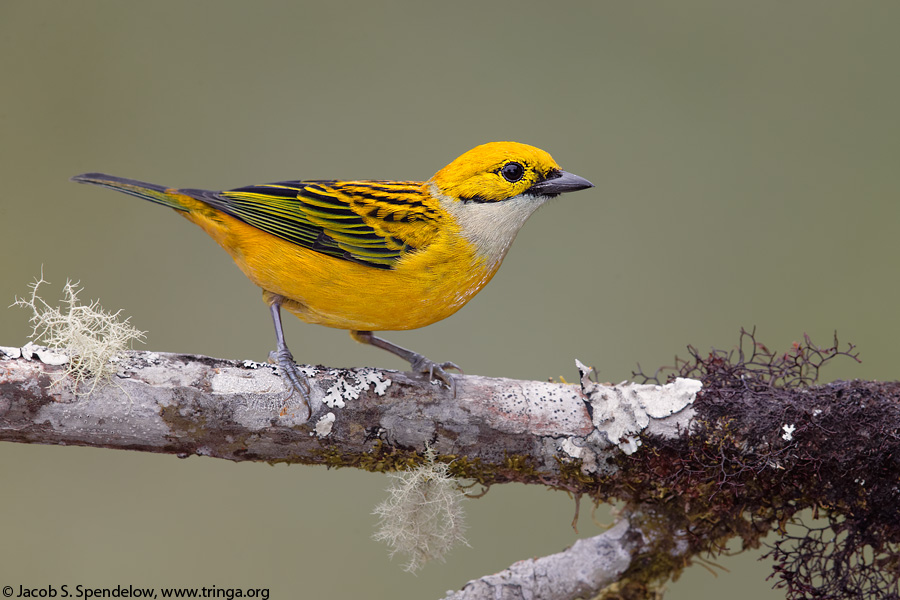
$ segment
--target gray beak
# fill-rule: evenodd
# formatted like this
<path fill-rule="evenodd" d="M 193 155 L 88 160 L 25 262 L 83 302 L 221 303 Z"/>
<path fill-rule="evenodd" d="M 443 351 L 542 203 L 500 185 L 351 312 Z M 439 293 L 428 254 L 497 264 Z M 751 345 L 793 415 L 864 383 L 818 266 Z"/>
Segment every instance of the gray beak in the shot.
<path fill-rule="evenodd" d="M 526 192 L 531 194 L 553 196 L 567 192 L 571 192 L 594 187 L 591 182 L 577 175 L 564 171 L 559 171 L 554 174 L 552 174 L 546 179 L 531 186 Z"/>

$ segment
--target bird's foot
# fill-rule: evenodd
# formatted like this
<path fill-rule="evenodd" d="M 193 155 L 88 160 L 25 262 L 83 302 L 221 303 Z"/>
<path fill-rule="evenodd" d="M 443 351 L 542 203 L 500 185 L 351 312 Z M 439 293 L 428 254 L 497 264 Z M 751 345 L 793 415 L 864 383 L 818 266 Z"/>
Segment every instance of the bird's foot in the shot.
<path fill-rule="evenodd" d="M 454 377 L 445 370 L 454 369 L 462 373 L 462 369 L 454 363 L 450 362 L 436 363 L 420 354 L 399 346 L 374 335 L 372 331 L 354 330 L 349 333 L 358 342 L 381 348 L 409 362 L 413 372 L 427 374 L 430 381 L 438 381 L 447 385 L 455 398 L 456 392 L 456 385 Z"/>
<path fill-rule="evenodd" d="M 456 394 L 456 381 L 452 374 L 448 373 L 445 369 L 452 369 L 458 371 L 461 375 L 463 372 L 459 366 L 452 362 L 448 362 L 437 363 L 418 353 L 414 353 L 410 360 L 411 370 L 414 372 L 427 374 L 430 381 L 438 381 L 446 385 L 451 391 L 454 398 Z"/>
<path fill-rule="evenodd" d="M 312 410 L 309 396 L 310 388 L 307 378 L 299 369 L 294 360 L 292 355 L 288 349 L 286 347 L 269 352 L 269 361 L 277 365 L 279 368 L 281 376 L 292 393 L 299 392 L 307 408 L 307 421 L 311 416 Z"/>

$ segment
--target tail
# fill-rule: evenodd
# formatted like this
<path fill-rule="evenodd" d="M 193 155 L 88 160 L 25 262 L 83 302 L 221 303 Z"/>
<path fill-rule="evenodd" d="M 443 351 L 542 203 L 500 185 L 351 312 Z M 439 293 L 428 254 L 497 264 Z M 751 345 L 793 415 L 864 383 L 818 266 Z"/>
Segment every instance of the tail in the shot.
<path fill-rule="evenodd" d="M 86 173 L 72 177 L 71 181 L 96 185 L 115 190 L 181 211 L 189 211 L 190 207 L 185 204 L 185 198 L 175 190 L 157 185 L 99 173 Z"/>

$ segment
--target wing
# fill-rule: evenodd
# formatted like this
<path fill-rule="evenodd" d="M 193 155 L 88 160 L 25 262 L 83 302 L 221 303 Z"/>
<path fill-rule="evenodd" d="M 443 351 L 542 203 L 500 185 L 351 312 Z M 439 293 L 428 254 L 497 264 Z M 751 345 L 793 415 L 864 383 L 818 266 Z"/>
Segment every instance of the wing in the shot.
<path fill-rule="evenodd" d="M 423 190 L 420 182 L 355 181 L 290 181 L 252 186 L 217 193 L 198 190 L 180 190 L 256 228 L 306 248 L 334 257 L 377 268 L 390 269 L 405 254 L 425 247 L 437 235 L 441 213 Z"/>

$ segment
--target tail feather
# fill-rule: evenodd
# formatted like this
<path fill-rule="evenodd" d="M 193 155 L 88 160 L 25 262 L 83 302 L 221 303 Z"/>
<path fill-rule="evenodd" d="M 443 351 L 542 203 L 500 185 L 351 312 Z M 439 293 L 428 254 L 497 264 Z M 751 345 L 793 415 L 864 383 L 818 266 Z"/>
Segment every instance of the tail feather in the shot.
<path fill-rule="evenodd" d="M 96 185 L 115 190 L 178 210 L 186 211 L 190 209 L 180 200 L 178 195 L 174 194 L 175 190 L 171 190 L 166 187 L 130 179 L 113 176 L 101 173 L 86 173 L 72 177 L 71 181 Z"/>

